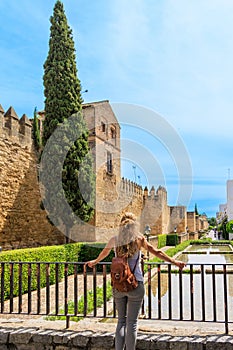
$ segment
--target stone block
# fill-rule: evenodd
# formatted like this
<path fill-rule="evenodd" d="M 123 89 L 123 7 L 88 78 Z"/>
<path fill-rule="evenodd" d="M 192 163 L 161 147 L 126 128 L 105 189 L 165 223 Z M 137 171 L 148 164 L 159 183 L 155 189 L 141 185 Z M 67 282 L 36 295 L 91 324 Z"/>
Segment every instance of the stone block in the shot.
<path fill-rule="evenodd" d="M 197 336 L 198 337 L 194 337 L 191 342 L 190 342 L 188 346 L 188 350 L 204 350 L 206 341 L 206 338 L 205 337 Z"/>
<path fill-rule="evenodd" d="M 54 331 L 52 330 L 46 330 L 44 331 L 38 331 L 34 334 L 33 334 L 32 338 L 33 342 L 43 344 L 52 344 L 53 338 L 52 334 L 53 334 Z"/>
<path fill-rule="evenodd" d="M 75 333 L 77 334 L 73 337 L 72 338 L 72 344 L 74 347 L 78 347 L 83 348 L 87 347 L 88 344 L 90 340 L 94 333 L 95 332 L 89 331 L 84 331 L 86 332 Z"/>
<path fill-rule="evenodd" d="M 28 344 L 17 344 L 17 345 L 16 349 L 19 350 L 40 350 L 38 349 L 42 350 L 44 349 L 43 344 L 42 346 L 41 344 L 39 349 L 38 344 L 32 343 Z"/>
<path fill-rule="evenodd" d="M 58 344 L 68 344 L 71 340 L 71 339 L 75 337 L 77 333 L 75 332 L 69 331 L 65 332 L 59 331 L 58 332 L 54 332 L 52 335 L 53 339 L 53 343 Z"/>
<path fill-rule="evenodd" d="M 9 349 L 7 345 L 3 344 L 0 344 L 0 350 L 8 350 Z"/>
<path fill-rule="evenodd" d="M 8 340 L 10 335 L 13 330 L 11 329 L 1 329 L 0 332 L 0 344 L 7 344 Z"/>
<path fill-rule="evenodd" d="M 207 337 L 206 346 L 206 350 L 220 350 L 218 349 L 225 350 L 233 350 L 233 337 L 229 335 L 221 335 L 219 336 L 213 336 Z"/>
<path fill-rule="evenodd" d="M 37 329 L 18 329 L 18 330 L 11 332 L 10 336 L 9 337 L 9 342 L 15 344 L 28 344 L 30 341 L 32 337 L 32 335 L 36 333 L 37 331 Z"/>
<path fill-rule="evenodd" d="M 170 350 L 170 341 L 172 338 L 172 336 L 168 335 L 162 335 L 164 336 L 159 336 L 152 340 L 154 342 L 151 345 L 151 349 L 156 350 Z"/>
<path fill-rule="evenodd" d="M 177 336 L 173 337 L 170 341 L 170 350 L 188 350 L 188 344 L 190 340 L 190 338 L 189 338 L 185 340 L 184 337 L 180 336 Z"/>
<path fill-rule="evenodd" d="M 138 334 L 137 339 L 136 348 L 139 350 L 150 350 L 151 348 L 150 346 L 152 342 L 151 337 L 151 335 L 149 334 Z"/>
<path fill-rule="evenodd" d="M 113 333 L 109 333 L 105 332 L 107 333 L 97 333 L 93 334 L 90 340 L 91 345 L 93 345 L 97 348 L 102 349 L 109 349 L 114 346 L 114 342 L 115 334 Z"/>

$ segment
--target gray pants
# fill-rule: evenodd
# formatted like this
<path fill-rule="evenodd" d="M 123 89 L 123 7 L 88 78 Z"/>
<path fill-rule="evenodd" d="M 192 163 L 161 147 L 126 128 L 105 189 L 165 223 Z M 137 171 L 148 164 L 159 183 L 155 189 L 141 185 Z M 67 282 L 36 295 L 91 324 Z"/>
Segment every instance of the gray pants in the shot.
<path fill-rule="evenodd" d="M 137 322 L 145 291 L 143 282 L 139 282 L 137 288 L 130 292 L 119 292 L 115 290 L 113 292 L 114 297 L 117 311 L 118 315 L 118 322 L 116 330 L 115 343 L 115 350 L 124 350 L 124 346 L 126 346 L 126 350 L 135 350 L 136 348 L 137 326 Z"/>

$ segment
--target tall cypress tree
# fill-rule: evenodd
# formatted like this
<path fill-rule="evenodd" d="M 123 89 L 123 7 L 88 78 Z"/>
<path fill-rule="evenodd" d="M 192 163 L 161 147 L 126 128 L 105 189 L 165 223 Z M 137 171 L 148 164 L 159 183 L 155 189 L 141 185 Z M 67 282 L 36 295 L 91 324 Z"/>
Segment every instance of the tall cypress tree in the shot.
<path fill-rule="evenodd" d="M 95 178 L 93 171 L 92 162 L 88 145 L 88 130 L 82 115 L 82 108 L 81 85 L 77 75 L 74 42 L 72 36 L 72 32 L 68 25 L 63 5 L 60 0 L 55 3 L 53 15 L 50 19 L 51 24 L 48 56 L 44 64 L 44 70 L 45 120 L 43 124 L 43 140 L 44 150 L 42 155 L 43 161 L 43 165 L 46 175 L 46 180 L 44 177 L 45 195 L 45 206 L 49 214 L 50 220 L 56 225 L 63 224 L 66 228 L 66 235 L 69 236 L 69 231 L 75 222 L 77 217 L 83 221 L 88 222 L 93 214 Z M 56 171 L 58 167 L 62 167 L 62 177 L 54 184 L 54 179 L 58 177 Z M 66 199 L 73 212 L 66 211 L 66 203 L 62 202 L 63 195 L 63 190 L 65 194 Z M 68 120 L 71 116 L 76 118 L 71 127 Z M 66 155 L 65 160 L 60 156 L 66 148 Z M 50 139 L 54 140 L 50 144 L 51 150 L 47 150 Z M 77 139 L 73 142 L 76 130 Z M 62 182 L 62 190 L 59 183 L 60 179 Z"/>
<path fill-rule="evenodd" d="M 81 111 L 81 104 L 83 101 L 81 95 L 81 85 L 77 75 L 77 69 L 75 59 L 75 51 L 74 42 L 72 36 L 72 31 L 69 27 L 62 2 L 58 0 L 54 7 L 53 15 L 50 19 L 51 24 L 50 31 L 49 50 L 47 58 L 44 64 L 44 77 L 45 113 L 46 117 L 43 127 L 43 143 L 44 145 L 59 123 L 63 122 L 65 118 L 69 117 L 74 113 Z"/>
<path fill-rule="evenodd" d="M 199 214 L 197 207 L 197 204 L 195 202 L 195 209 L 194 210 L 196 215 L 200 215 Z"/>
<path fill-rule="evenodd" d="M 36 106 L 34 110 L 33 125 L 33 134 L 34 144 L 37 151 L 39 151 L 41 147 L 41 141 L 39 128 L 37 114 L 37 110 Z"/>

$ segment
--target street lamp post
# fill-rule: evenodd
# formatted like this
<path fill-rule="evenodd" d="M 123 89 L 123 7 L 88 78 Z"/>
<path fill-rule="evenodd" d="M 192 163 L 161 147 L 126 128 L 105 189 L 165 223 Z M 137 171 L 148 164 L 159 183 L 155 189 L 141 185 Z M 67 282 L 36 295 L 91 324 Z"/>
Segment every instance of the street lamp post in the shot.
<path fill-rule="evenodd" d="M 151 229 L 149 225 L 146 225 L 145 228 L 144 233 L 146 237 L 147 241 L 148 243 L 149 241 Z M 149 260 L 149 252 L 147 249 L 147 260 Z"/>

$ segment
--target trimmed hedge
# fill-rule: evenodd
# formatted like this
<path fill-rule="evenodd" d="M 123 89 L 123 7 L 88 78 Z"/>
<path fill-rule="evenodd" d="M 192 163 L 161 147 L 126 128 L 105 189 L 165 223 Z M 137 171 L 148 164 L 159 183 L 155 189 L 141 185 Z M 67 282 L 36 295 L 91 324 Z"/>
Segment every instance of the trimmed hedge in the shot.
<path fill-rule="evenodd" d="M 169 234 L 167 235 L 166 244 L 168 246 L 174 246 L 178 245 L 179 241 L 178 236 L 177 234 Z"/>
<path fill-rule="evenodd" d="M 10 295 L 10 262 L 22 262 L 22 288 L 21 292 L 23 294 L 28 292 L 28 276 L 30 272 L 31 276 L 31 289 L 32 291 L 37 289 L 37 265 L 33 262 L 45 262 L 45 264 L 40 264 L 40 288 L 44 288 L 46 285 L 46 262 L 54 263 L 50 265 L 49 274 L 49 280 L 51 285 L 55 283 L 56 279 L 56 264 L 58 267 L 58 276 L 60 281 L 64 276 L 65 272 L 64 265 L 58 262 L 84 262 L 89 260 L 98 256 L 104 245 L 100 243 L 74 243 L 59 246 L 49 246 L 36 248 L 18 249 L 19 250 L 3 251 L 0 255 L 0 262 L 9 262 L 9 264 L 4 264 L 4 299 L 8 299 Z M 17 277 L 13 279 L 14 284 L 13 289 L 13 296 L 19 296 L 19 282 Z M 18 277 L 19 271 L 19 264 L 15 264 L 13 270 L 13 275 Z M 74 274 L 74 268 L 71 263 L 68 268 L 68 275 Z M 112 251 L 109 256 L 104 259 L 104 261 L 111 261 L 114 253 Z M 32 262 L 30 271 L 28 270 L 28 264 L 23 264 L 23 262 Z M 83 266 L 78 266 L 78 272 L 83 271 Z M 97 269 L 101 272 L 102 266 L 98 265 Z M 0 270 L 3 274 L 3 263 Z"/>
<path fill-rule="evenodd" d="M 105 244 L 101 243 L 86 243 L 82 245 L 82 246 L 79 253 L 79 261 L 83 261 L 83 262 L 91 260 L 97 258 L 97 257 L 103 248 L 104 248 Z M 102 262 L 111 262 L 113 257 L 114 257 L 114 251 L 112 250 L 108 256 L 104 259 L 103 258 Z M 101 265 L 97 265 L 97 271 L 101 271 L 102 268 Z"/>
<path fill-rule="evenodd" d="M 167 238 L 167 234 L 162 234 L 158 235 L 158 249 L 162 248 L 162 247 L 166 246 Z"/>

